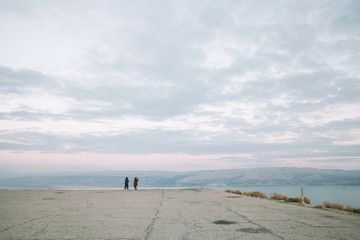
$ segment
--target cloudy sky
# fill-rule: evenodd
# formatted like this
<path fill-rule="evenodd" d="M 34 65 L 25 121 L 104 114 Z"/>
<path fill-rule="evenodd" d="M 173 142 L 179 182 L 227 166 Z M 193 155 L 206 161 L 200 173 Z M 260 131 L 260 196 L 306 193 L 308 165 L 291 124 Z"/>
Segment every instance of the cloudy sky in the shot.
<path fill-rule="evenodd" d="M 112 169 L 135 170 L 170 170 L 174 171 L 282 166 L 351 169 L 360 169 L 360 1 L 312 1 L 230 1 L 185 1 L 65 1 L 16 1 L 0 0 L 0 167 L 5 171 L 46 171 Z"/>

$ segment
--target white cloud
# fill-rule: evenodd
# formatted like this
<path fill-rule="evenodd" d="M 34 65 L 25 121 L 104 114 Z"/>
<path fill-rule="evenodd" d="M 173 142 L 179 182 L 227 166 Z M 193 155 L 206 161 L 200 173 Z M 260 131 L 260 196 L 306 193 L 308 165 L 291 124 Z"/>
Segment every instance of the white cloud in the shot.
<path fill-rule="evenodd" d="M 220 2 L 194 1 L 149 2 L 145 1 L 121 2 L 111 0 L 106 2 L 94 1 L 0 1 L 0 119 L 0 149 L 71 152 L 77 149 L 96 152 L 139 153 L 178 152 L 202 154 L 236 152 L 251 154 L 252 158 L 245 164 L 268 165 L 278 156 L 296 159 L 297 154 L 302 156 L 358 155 L 358 133 L 360 114 L 360 74 L 359 69 L 360 33 L 357 1 L 330 2 L 326 1 L 275 2 L 259 1 Z M 241 159 L 227 162 L 228 166 L 239 166 Z"/>
<path fill-rule="evenodd" d="M 0 112 L 10 113 L 12 112 L 21 111 L 42 114 L 40 113 L 55 114 L 63 114 L 68 115 L 72 111 L 98 111 L 103 110 L 110 107 L 114 104 L 107 102 L 95 100 L 91 100 L 79 101 L 73 98 L 66 97 L 60 96 L 55 95 L 43 90 L 39 89 L 33 89 L 29 88 L 26 90 L 26 94 L 4 94 L 0 95 Z M 122 104 L 124 108 L 130 108 L 130 106 L 126 104 Z"/>
<path fill-rule="evenodd" d="M 1 112 L 26 111 L 38 113 L 45 112 L 57 114 L 66 113 L 74 102 L 72 99 L 64 98 L 60 98 L 49 93 L 45 91 L 37 89 L 28 89 L 29 92 L 26 95 L 22 94 L 4 94 L 0 96 L 1 101 L 0 108 Z"/>
<path fill-rule="evenodd" d="M 338 121 L 352 120 L 356 119 L 360 119 L 360 103 L 356 103 L 352 104 L 334 104 L 326 106 L 323 108 L 315 111 L 304 113 L 298 115 L 299 119 L 305 124 L 311 126 L 315 126 L 322 125 L 333 122 Z"/>
<path fill-rule="evenodd" d="M 350 145 L 360 145 L 360 128 L 356 128 L 358 129 L 344 130 L 330 130 L 322 132 L 315 132 L 314 135 L 320 136 L 331 140 L 334 145 L 345 145 L 343 146 Z"/>
<path fill-rule="evenodd" d="M 267 103 L 265 102 L 260 102 L 234 101 L 224 102 L 218 103 L 211 105 L 207 104 L 199 105 L 198 112 L 212 115 L 215 119 L 225 121 L 228 119 L 243 121 L 250 125 L 255 126 L 262 124 L 266 121 L 266 117 L 263 113 L 266 111 L 266 107 Z"/>

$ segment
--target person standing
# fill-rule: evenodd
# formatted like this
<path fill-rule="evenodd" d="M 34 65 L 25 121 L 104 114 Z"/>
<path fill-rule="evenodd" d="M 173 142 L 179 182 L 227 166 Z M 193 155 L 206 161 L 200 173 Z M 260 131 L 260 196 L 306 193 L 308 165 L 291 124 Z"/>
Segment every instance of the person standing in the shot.
<path fill-rule="evenodd" d="M 133 182 L 134 188 L 136 191 L 137 189 L 138 183 L 138 179 L 136 176 L 134 179 L 134 184 Z"/>
<path fill-rule="evenodd" d="M 125 179 L 125 185 L 124 189 L 128 189 L 128 187 L 129 181 L 127 176 Z"/>

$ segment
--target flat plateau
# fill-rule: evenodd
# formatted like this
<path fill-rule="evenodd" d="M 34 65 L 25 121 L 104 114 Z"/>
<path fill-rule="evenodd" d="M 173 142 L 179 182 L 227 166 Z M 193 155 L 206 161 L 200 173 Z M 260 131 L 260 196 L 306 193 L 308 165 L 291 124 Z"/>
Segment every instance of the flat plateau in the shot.
<path fill-rule="evenodd" d="M 0 239 L 140 239 L 217 239 L 356 239 L 360 239 L 360 215 L 345 212 L 318 209 L 270 200 L 253 198 L 207 189 L 175 189 L 127 190 L 0 190 Z"/>

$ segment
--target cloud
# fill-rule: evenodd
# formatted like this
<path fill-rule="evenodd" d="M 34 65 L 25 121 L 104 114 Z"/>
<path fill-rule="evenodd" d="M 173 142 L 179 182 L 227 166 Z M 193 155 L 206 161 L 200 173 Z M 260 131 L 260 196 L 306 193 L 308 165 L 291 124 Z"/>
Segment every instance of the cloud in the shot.
<path fill-rule="evenodd" d="M 115 1 L 100 2 L 96 1 L 59 2 L 31 1 L 0 2 L 0 30 L 4 33 L 0 41 L 0 146 L 3 151 L 29 151 L 59 154 L 63 153 L 114 154 L 180 154 L 191 155 L 226 154 L 247 154 L 248 158 L 232 158 L 225 166 L 252 166 L 291 165 L 316 166 L 308 159 L 335 156 L 359 155 L 358 149 L 360 78 L 358 64 L 360 47 L 357 9 L 359 5 L 357 1 L 330 2 L 326 1 L 276 2 L 258 1 L 225 2 L 189 1 L 142 1 L 122 3 Z"/>

